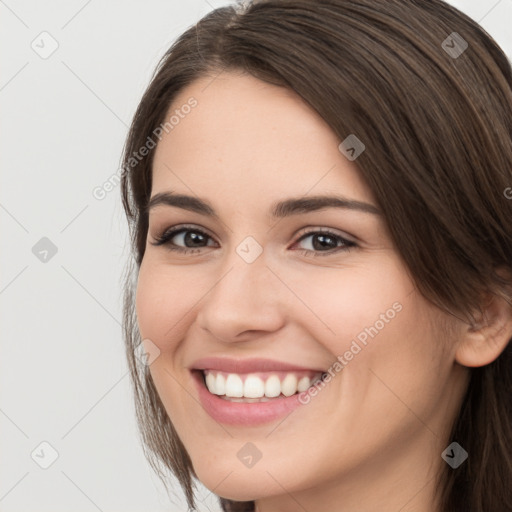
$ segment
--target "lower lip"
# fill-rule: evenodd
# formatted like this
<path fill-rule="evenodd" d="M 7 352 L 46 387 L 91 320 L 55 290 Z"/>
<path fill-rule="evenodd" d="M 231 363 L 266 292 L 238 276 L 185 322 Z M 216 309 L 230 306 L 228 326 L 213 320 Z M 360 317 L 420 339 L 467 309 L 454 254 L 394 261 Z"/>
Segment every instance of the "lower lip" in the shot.
<path fill-rule="evenodd" d="M 232 402 L 221 398 L 217 395 L 210 393 L 206 387 L 203 379 L 203 375 L 201 371 L 191 371 L 192 375 L 196 383 L 198 390 L 201 403 L 206 412 L 215 420 L 224 424 L 251 426 L 267 423 L 289 414 L 294 410 L 303 405 L 299 400 L 300 394 L 295 394 L 289 397 L 285 397 L 273 399 L 267 402 L 256 402 L 250 403 Z"/>

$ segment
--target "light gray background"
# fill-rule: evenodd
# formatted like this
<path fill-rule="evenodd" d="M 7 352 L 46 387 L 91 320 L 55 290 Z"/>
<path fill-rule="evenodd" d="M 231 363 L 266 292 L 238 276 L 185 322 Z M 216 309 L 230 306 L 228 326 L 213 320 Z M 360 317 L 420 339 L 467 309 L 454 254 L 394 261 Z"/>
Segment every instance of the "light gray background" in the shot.
<path fill-rule="evenodd" d="M 177 483 L 174 503 L 170 503 L 162 487 L 143 456 L 137 432 L 120 326 L 122 298 L 120 277 L 127 257 L 127 233 L 117 186 L 100 201 L 91 192 L 116 173 L 128 125 L 157 61 L 178 35 L 212 9 L 230 2 L 209 0 L 167 1 L 74 0 L 70 1 L 0 0 L 0 50 L 3 63 L 0 76 L 2 184 L 0 188 L 0 218 L 2 237 L 0 292 L 3 331 L 0 364 L 0 512 L 186 511 L 185 500 Z M 455 0 L 450 2 L 478 21 L 495 38 L 508 55 L 512 55 L 512 35 L 507 29 L 512 21 L 512 0 Z M 60 45 L 53 54 L 44 60 L 32 49 L 31 44 L 42 46 L 39 35 L 46 30 Z M 48 237 L 59 251 L 42 263 L 31 250 L 42 237 Z M 219 512 L 217 501 L 203 486 L 198 493 L 201 511 Z M 50 450 L 39 444 L 46 440 L 60 455 L 48 469 L 42 469 L 35 461 L 49 460 Z M 50 39 L 45 39 L 44 48 L 50 48 Z"/>

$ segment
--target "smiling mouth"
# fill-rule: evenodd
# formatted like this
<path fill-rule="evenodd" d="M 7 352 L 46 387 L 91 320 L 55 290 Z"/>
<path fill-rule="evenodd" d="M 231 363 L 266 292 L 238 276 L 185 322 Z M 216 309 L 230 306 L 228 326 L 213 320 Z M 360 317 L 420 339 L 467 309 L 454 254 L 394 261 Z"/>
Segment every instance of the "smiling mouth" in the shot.
<path fill-rule="evenodd" d="M 206 389 L 213 395 L 217 395 L 221 399 L 232 402 L 251 403 L 259 403 L 286 398 L 308 390 L 324 377 L 327 373 L 307 370 L 293 371 L 277 371 L 244 373 L 230 373 L 209 369 L 199 371 Z"/>

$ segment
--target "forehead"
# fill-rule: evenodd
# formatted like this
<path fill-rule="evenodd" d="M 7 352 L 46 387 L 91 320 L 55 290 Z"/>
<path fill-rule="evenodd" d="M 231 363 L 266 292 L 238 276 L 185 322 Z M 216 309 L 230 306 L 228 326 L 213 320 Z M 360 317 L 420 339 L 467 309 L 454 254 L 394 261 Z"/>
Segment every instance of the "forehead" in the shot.
<path fill-rule="evenodd" d="M 164 133 L 157 147 L 153 165 L 153 194 L 170 189 L 185 193 L 213 197 L 220 192 L 222 196 L 240 204 L 270 202 L 283 196 L 339 192 L 354 199 L 372 200 L 372 196 L 359 174 L 357 166 L 345 158 L 337 148 L 341 141 L 320 116 L 293 91 L 266 83 L 248 75 L 223 73 L 217 77 L 204 77 L 184 88 L 176 98 L 166 115 L 166 120 L 174 115 L 172 129 Z M 183 107 L 193 100 L 197 103 L 193 108 Z"/>

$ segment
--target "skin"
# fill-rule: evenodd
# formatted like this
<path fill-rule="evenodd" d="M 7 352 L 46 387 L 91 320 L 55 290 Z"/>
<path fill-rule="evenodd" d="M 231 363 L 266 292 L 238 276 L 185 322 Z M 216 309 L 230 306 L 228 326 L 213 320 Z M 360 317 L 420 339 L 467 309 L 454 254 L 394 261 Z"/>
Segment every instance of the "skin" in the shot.
<path fill-rule="evenodd" d="M 165 204 L 151 209 L 146 250 L 139 272 L 136 305 L 141 336 L 157 346 L 161 354 L 149 367 L 155 386 L 202 483 L 215 494 L 240 501 L 256 500 L 258 512 L 324 511 L 363 512 L 435 512 L 433 477 L 446 465 L 440 455 L 450 442 L 448 434 L 468 382 L 469 370 L 457 362 L 458 357 L 470 367 L 496 358 L 503 345 L 486 352 L 482 335 L 468 334 L 468 325 L 453 322 L 449 339 L 442 328 L 450 319 L 418 293 L 381 216 L 338 208 L 328 208 L 276 220 L 268 215 L 275 200 L 333 193 L 377 206 L 374 197 L 360 177 L 356 165 L 337 150 L 341 141 L 323 120 L 294 93 L 242 74 L 224 72 L 215 79 L 204 77 L 181 91 L 168 112 L 173 111 L 193 96 L 199 104 L 159 141 L 154 158 L 152 194 L 169 191 L 197 196 L 211 203 L 220 220 Z M 198 357 L 219 356 L 238 358 L 265 357 L 313 368 L 330 368 L 365 327 L 371 326 L 397 301 L 402 308 L 307 405 L 276 421 L 256 427 L 220 425 L 203 410 L 188 368 Z M 152 244 L 166 229 L 186 223 L 210 235 L 194 253 L 183 254 Z M 314 247 L 317 229 L 327 229 L 357 244 L 348 251 Z M 236 247 L 249 235 L 261 245 L 263 253 L 250 265 L 237 254 Z M 246 442 L 252 442 L 263 456 L 251 469 L 244 466 L 236 455 Z M 179 247 L 188 247 L 182 233 L 171 239 Z"/>

